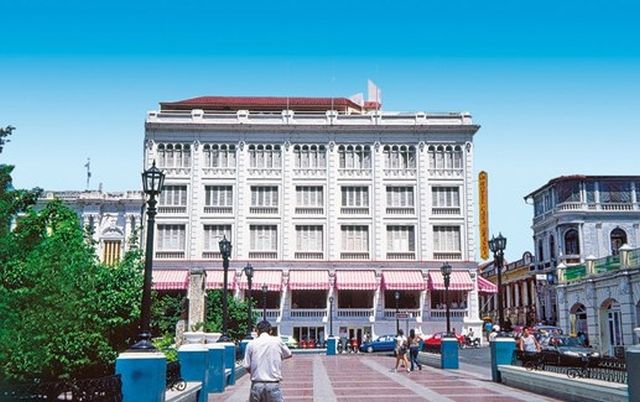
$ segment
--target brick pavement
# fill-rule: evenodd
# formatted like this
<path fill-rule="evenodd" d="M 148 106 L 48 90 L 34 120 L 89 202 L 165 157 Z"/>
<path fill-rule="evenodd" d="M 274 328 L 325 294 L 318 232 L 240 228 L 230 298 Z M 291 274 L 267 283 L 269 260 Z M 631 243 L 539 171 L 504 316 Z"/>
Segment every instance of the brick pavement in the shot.
<path fill-rule="evenodd" d="M 285 361 L 283 368 L 284 379 L 281 385 L 286 401 L 412 401 L 462 402 L 555 401 L 552 399 L 491 382 L 489 378 L 464 370 L 442 370 L 423 366 L 423 370 L 410 373 L 389 371 L 395 361 L 392 357 L 376 355 L 325 356 L 321 355 L 295 355 L 292 359 Z M 249 376 L 245 375 L 232 387 L 228 387 L 223 394 L 211 394 L 208 401 L 244 402 L 248 400 L 250 383 Z"/>

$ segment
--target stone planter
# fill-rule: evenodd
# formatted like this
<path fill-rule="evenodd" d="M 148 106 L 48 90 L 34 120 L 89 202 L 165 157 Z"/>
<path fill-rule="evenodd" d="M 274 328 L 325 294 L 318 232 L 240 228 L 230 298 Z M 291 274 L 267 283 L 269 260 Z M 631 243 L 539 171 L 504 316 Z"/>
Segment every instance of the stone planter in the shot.
<path fill-rule="evenodd" d="M 205 340 L 205 333 L 200 331 L 196 332 L 184 332 L 184 344 L 204 344 Z"/>
<path fill-rule="evenodd" d="M 206 343 L 209 344 L 211 344 L 216 343 L 222 334 L 220 333 L 212 332 L 210 333 L 206 333 L 204 334 Z"/>

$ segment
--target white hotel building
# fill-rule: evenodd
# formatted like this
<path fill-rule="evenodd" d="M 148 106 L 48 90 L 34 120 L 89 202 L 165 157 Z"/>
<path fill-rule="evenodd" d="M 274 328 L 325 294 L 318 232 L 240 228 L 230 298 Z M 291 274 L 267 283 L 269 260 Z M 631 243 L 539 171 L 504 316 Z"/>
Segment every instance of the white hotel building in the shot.
<path fill-rule="evenodd" d="M 250 262 L 255 269 L 253 288 L 260 307 L 262 302 L 261 286 L 267 284 L 267 316 L 282 334 L 318 338 L 329 335 L 329 311 L 333 311 L 333 334 L 344 332 L 359 338 L 365 333 L 380 335 L 395 332 L 395 293 L 399 291 L 398 309 L 411 317 L 401 320 L 401 328 L 418 328 L 426 333 L 444 330 L 444 290 L 440 267 L 446 261 L 454 267 L 451 284 L 453 328 L 473 326 L 479 334 L 477 265 L 474 261 L 474 204 L 473 137 L 479 128 L 468 113 L 384 113 L 377 102 L 358 104 L 344 98 L 205 97 L 160 104 L 160 110 L 149 112 L 145 124 L 144 167 L 150 166 L 154 160 L 166 174 L 165 187 L 160 197 L 153 272 L 157 289 L 186 289 L 189 268 L 205 268 L 207 288 L 221 288 L 222 278 L 218 241 L 224 233 L 233 245 L 229 287 L 241 298 L 248 285 L 241 269 Z M 334 296 L 333 308 L 329 308 L 329 297 Z"/>

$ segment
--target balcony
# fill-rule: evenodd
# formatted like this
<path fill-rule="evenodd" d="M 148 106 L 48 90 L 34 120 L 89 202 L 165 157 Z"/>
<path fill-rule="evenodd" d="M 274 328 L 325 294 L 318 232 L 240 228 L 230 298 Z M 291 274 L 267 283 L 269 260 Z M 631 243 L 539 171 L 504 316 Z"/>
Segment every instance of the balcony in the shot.
<path fill-rule="evenodd" d="M 602 210 L 609 211 L 630 211 L 634 209 L 633 204 L 629 203 L 601 203 L 600 206 Z"/>
<path fill-rule="evenodd" d="M 461 213 L 461 208 L 459 207 L 433 207 L 432 210 L 432 215 L 439 216 L 445 216 L 460 215 Z"/>
<path fill-rule="evenodd" d="M 343 260 L 368 260 L 369 258 L 369 252 L 341 252 L 340 257 Z"/>
<path fill-rule="evenodd" d="M 312 319 L 317 320 L 317 319 L 324 320 L 327 316 L 327 311 L 326 307 L 321 309 L 290 309 L 290 318 Z"/>
<path fill-rule="evenodd" d="M 464 174 L 464 169 L 428 169 L 428 172 L 429 176 L 433 177 L 450 178 L 463 178 Z"/>
<path fill-rule="evenodd" d="M 369 213 L 369 207 L 342 207 L 341 210 L 341 214 L 346 215 L 368 215 Z"/>
<path fill-rule="evenodd" d="M 387 178 L 415 178 L 417 170 L 414 168 L 409 168 L 405 169 L 401 168 L 384 168 L 384 176 Z"/>
<path fill-rule="evenodd" d="M 296 207 L 295 210 L 295 214 L 300 215 L 323 215 L 324 211 L 323 207 Z"/>
<path fill-rule="evenodd" d="M 415 215 L 415 208 L 413 207 L 387 207 L 386 210 L 386 214 L 391 215 Z"/>
<path fill-rule="evenodd" d="M 218 251 L 203 251 L 202 256 L 203 259 L 220 259 L 222 258 L 220 252 Z"/>
<path fill-rule="evenodd" d="M 418 308 L 414 309 L 407 309 L 399 308 L 398 312 L 403 313 L 408 313 L 411 318 L 416 318 L 420 316 L 422 311 Z M 384 313 L 384 318 L 387 319 L 391 319 L 395 320 L 396 316 L 396 309 L 394 308 L 385 308 Z"/>
<path fill-rule="evenodd" d="M 338 176 L 341 178 L 371 178 L 372 174 L 371 173 L 371 168 L 365 169 L 343 168 L 338 168 Z"/>
<path fill-rule="evenodd" d="M 462 253 L 459 251 L 444 252 L 442 251 L 435 251 L 434 250 L 433 255 L 434 260 L 458 260 L 462 259 Z"/>
<path fill-rule="evenodd" d="M 204 214 L 225 215 L 231 215 L 233 212 L 233 207 L 231 206 L 205 206 L 204 209 Z"/>
<path fill-rule="evenodd" d="M 251 206 L 249 210 L 250 214 L 258 214 L 262 215 L 266 214 L 271 215 L 277 215 L 278 213 L 278 207 L 256 206 Z"/>
<path fill-rule="evenodd" d="M 277 252 L 275 251 L 250 251 L 249 254 L 249 258 L 260 259 L 277 259 Z"/>
<path fill-rule="evenodd" d="M 324 258 L 324 256 L 323 252 L 314 252 L 296 251 L 294 255 L 295 260 L 296 259 L 311 260 L 320 260 Z"/>
<path fill-rule="evenodd" d="M 183 251 L 157 251 L 155 254 L 155 258 L 158 259 L 184 259 L 185 257 L 185 252 Z"/>
<path fill-rule="evenodd" d="M 248 168 L 247 171 L 249 176 L 255 177 L 259 177 L 272 178 L 281 177 L 282 173 L 282 168 Z"/>
<path fill-rule="evenodd" d="M 230 178 L 235 178 L 236 174 L 236 169 L 233 167 L 224 168 L 220 167 L 206 167 L 202 169 L 202 173 L 204 178 L 223 178 L 221 177 Z"/>
<path fill-rule="evenodd" d="M 369 320 L 373 316 L 374 312 L 374 308 L 337 308 L 337 318 L 361 319 L 365 319 Z"/>
<path fill-rule="evenodd" d="M 415 260 L 416 257 L 415 252 L 411 251 L 412 252 L 387 252 L 386 257 L 389 260 Z"/>
<path fill-rule="evenodd" d="M 293 176 L 296 177 L 326 177 L 328 171 L 324 168 L 296 168 L 294 169 L 293 170 Z"/>
<path fill-rule="evenodd" d="M 191 177 L 191 168 L 189 167 L 159 167 L 164 173 L 167 177 Z"/>
<path fill-rule="evenodd" d="M 431 309 L 429 312 L 430 319 L 437 320 L 442 320 L 446 319 L 446 309 Z M 450 317 L 454 319 L 462 319 L 468 316 L 468 309 L 450 309 Z"/>
<path fill-rule="evenodd" d="M 187 207 L 185 206 L 159 206 L 158 209 L 158 213 L 161 214 L 186 214 L 187 212 Z"/>
<path fill-rule="evenodd" d="M 266 311 L 266 319 L 269 320 L 278 320 L 278 319 L 280 315 L 280 309 L 278 308 L 271 309 L 267 308 Z M 264 310 L 260 309 L 259 310 L 260 316 L 260 320 L 262 319 Z"/>

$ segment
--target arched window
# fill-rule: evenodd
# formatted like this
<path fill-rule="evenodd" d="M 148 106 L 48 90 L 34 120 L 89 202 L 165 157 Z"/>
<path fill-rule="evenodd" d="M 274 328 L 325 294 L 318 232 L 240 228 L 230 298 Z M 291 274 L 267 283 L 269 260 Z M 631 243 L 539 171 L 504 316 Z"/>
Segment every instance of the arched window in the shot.
<path fill-rule="evenodd" d="M 294 145 L 294 153 L 295 167 L 299 169 L 322 169 L 326 168 L 326 149 L 324 146 L 310 145 Z"/>
<path fill-rule="evenodd" d="M 403 145 L 399 146 L 395 145 L 385 145 L 383 149 L 384 159 L 385 163 L 384 164 L 385 168 L 390 169 L 416 169 L 416 154 L 415 147 Z"/>
<path fill-rule="evenodd" d="M 619 255 L 619 250 L 622 245 L 627 243 L 627 236 L 625 231 L 619 228 L 615 228 L 611 233 L 610 237 L 611 243 L 611 255 Z"/>
<path fill-rule="evenodd" d="M 576 229 L 569 229 L 564 236 L 564 249 L 566 255 L 576 255 L 580 254 L 579 237 L 578 233 Z"/>
<path fill-rule="evenodd" d="M 431 169 L 435 169 L 436 167 L 436 148 L 432 145 L 431 144 L 428 148 L 429 168 Z"/>
<path fill-rule="evenodd" d="M 371 168 L 371 151 L 370 146 L 366 145 L 365 146 L 359 145 L 354 146 L 352 145 L 341 145 L 338 147 L 339 157 L 339 167 L 342 169 L 348 169 L 367 170 Z"/>
<path fill-rule="evenodd" d="M 281 149 L 280 145 L 269 145 L 271 144 L 264 145 L 260 144 L 258 145 L 250 144 L 248 148 L 250 164 L 250 168 L 267 169 L 279 169 L 281 166 Z"/>
<path fill-rule="evenodd" d="M 189 144 L 159 144 L 157 148 L 157 159 L 158 167 L 162 168 L 185 167 L 191 167 L 191 150 Z"/>

